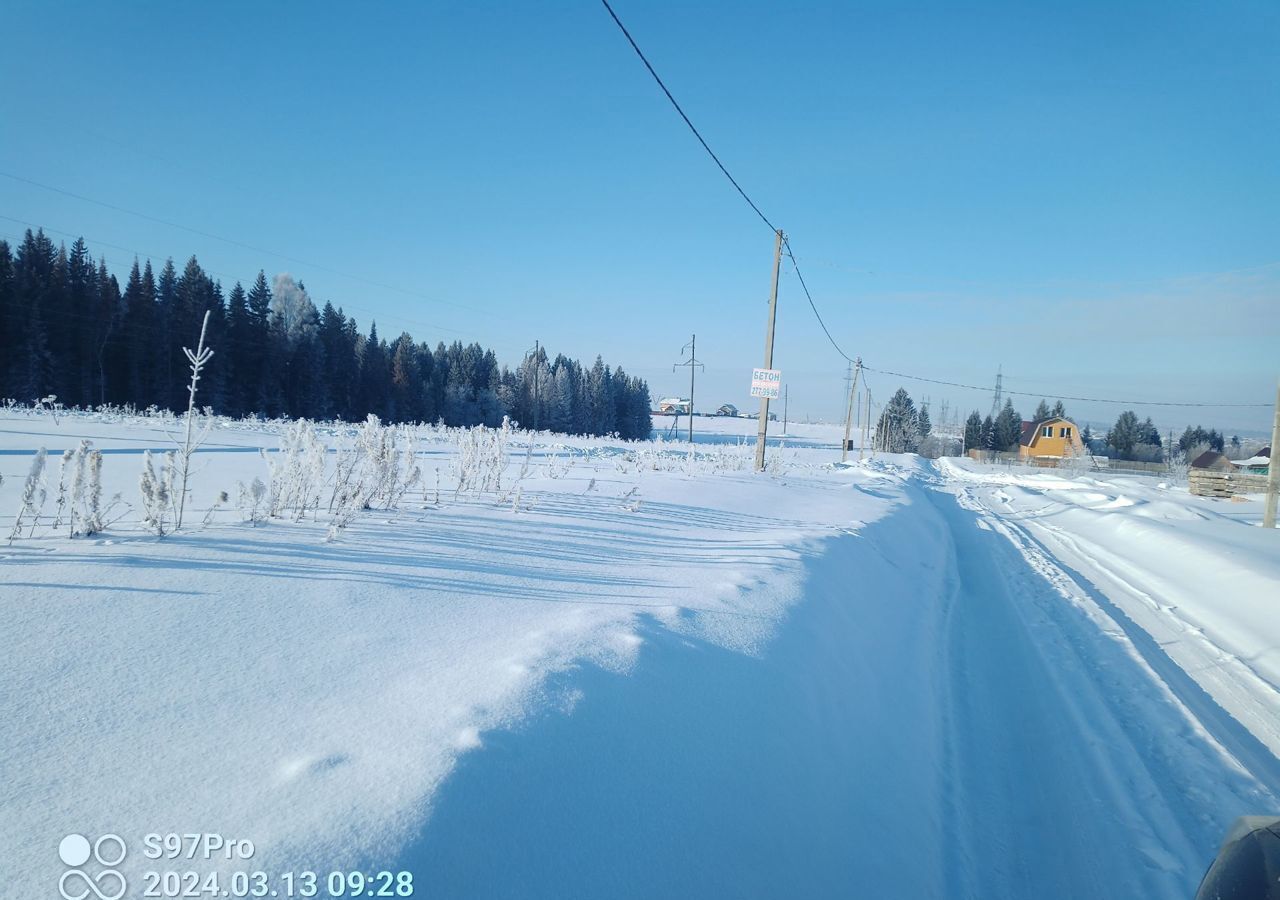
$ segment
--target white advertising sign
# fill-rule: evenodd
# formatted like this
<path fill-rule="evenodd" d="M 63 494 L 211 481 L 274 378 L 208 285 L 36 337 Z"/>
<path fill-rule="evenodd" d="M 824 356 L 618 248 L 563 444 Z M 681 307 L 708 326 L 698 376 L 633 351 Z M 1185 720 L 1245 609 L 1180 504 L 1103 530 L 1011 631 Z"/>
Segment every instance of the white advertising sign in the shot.
<path fill-rule="evenodd" d="M 780 398 L 781 380 L 781 370 L 753 368 L 750 396 L 774 399 Z"/>

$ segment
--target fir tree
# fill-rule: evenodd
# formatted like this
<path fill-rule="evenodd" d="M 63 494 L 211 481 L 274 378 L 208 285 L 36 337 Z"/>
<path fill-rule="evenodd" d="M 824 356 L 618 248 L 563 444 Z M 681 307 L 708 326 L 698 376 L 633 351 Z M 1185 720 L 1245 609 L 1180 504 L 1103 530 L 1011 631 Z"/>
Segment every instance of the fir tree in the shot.
<path fill-rule="evenodd" d="M 424 420 L 424 405 L 423 401 L 425 393 L 421 377 L 421 366 L 418 359 L 418 349 L 410 335 L 403 332 L 393 346 L 391 363 L 392 405 L 391 413 L 393 420 L 414 422 Z"/>
<path fill-rule="evenodd" d="M 19 333 L 19 308 L 14 287 L 14 263 L 11 249 L 7 241 L 0 239 L 0 397 L 13 396 L 10 387 L 10 367 L 16 359 L 19 352 L 17 337 Z"/>
<path fill-rule="evenodd" d="M 161 407 L 174 410 L 181 409 L 180 405 L 174 405 L 173 398 L 175 381 L 175 377 L 180 376 L 182 368 L 175 368 L 175 359 L 171 350 L 176 345 L 180 349 L 183 338 L 178 334 L 179 318 L 176 308 L 176 289 L 178 278 L 172 258 L 168 258 L 156 283 L 156 297 L 159 314 L 159 325 L 160 345 L 158 349 L 162 368 L 156 379 L 156 402 Z"/>
<path fill-rule="evenodd" d="M 227 349 L 223 355 L 223 364 L 227 372 L 226 411 L 229 415 L 242 417 L 253 410 L 253 399 L 250 388 L 253 382 L 253 360 L 250 354 L 252 334 L 247 296 L 241 284 L 237 280 L 229 294 L 227 300 Z"/>
<path fill-rule="evenodd" d="M 921 438 L 918 426 L 919 415 L 911 398 L 904 388 L 899 388 L 889 400 L 877 424 L 876 443 L 890 453 L 911 453 L 918 451 Z"/>
<path fill-rule="evenodd" d="M 966 420 L 964 431 L 964 450 L 977 449 L 985 449 L 985 442 L 983 438 L 983 422 L 979 411 L 973 410 Z"/>
<path fill-rule="evenodd" d="M 1141 427 L 1136 415 L 1133 411 L 1125 411 L 1120 414 L 1112 427 L 1107 433 L 1105 439 L 1106 444 L 1114 451 L 1115 455 L 1122 459 L 1131 458 L 1135 446 L 1141 442 Z"/>
<path fill-rule="evenodd" d="M 19 309 L 15 318 L 18 323 L 14 344 L 18 349 L 10 369 L 10 389 L 15 398 L 31 401 L 53 393 L 53 360 L 45 319 L 46 305 L 60 287 L 61 279 L 57 277 L 58 254 L 50 240 L 39 230 L 34 234 L 28 229 L 14 259 L 13 293 Z"/>
<path fill-rule="evenodd" d="M 612 374 L 599 355 L 586 378 L 586 392 L 588 423 L 587 433 L 598 436 L 609 434 L 616 430 L 616 405 L 613 393 L 613 383 Z"/>
<path fill-rule="evenodd" d="M 994 442 L 998 451 L 1010 451 L 1016 449 L 1021 440 L 1022 430 L 1022 418 L 1013 407 L 1011 399 L 1006 398 L 1004 406 L 1000 411 L 994 423 Z"/>
<path fill-rule="evenodd" d="M 283 404 L 280 394 L 278 381 L 272 368 L 274 358 L 270 330 L 270 309 L 272 297 L 264 272 L 260 270 L 253 285 L 247 295 L 249 338 L 248 366 L 245 376 L 248 382 L 243 388 L 252 398 L 251 402 L 252 410 L 262 415 L 277 415 Z"/>
<path fill-rule="evenodd" d="M 983 421 L 981 437 L 983 449 L 993 453 L 999 449 L 997 439 L 996 426 L 992 417 L 989 413 Z"/>
<path fill-rule="evenodd" d="M 121 331 L 123 323 L 123 310 L 122 299 L 117 279 L 108 272 L 105 260 L 100 258 L 95 278 L 96 292 L 96 312 L 94 338 L 96 369 L 93 373 L 94 402 L 100 404 L 123 402 L 126 398 L 121 390 L 127 368 L 127 362 L 125 342 Z"/>
<path fill-rule="evenodd" d="M 54 333 L 62 336 L 60 342 L 50 348 L 59 361 L 57 382 L 59 398 L 69 405 L 79 405 L 93 402 L 93 381 L 92 368 L 96 355 L 95 327 L 98 317 L 96 308 L 97 300 L 96 269 L 83 238 L 77 238 L 65 260 L 65 297 L 60 304 L 60 315 L 66 315 L 66 323 Z"/>
<path fill-rule="evenodd" d="M 360 388 L 357 414 L 362 417 L 373 414 L 384 420 L 390 420 L 389 402 L 390 398 L 390 372 L 386 344 L 379 339 L 375 321 L 371 326 L 370 334 L 363 342 L 360 357 Z"/>

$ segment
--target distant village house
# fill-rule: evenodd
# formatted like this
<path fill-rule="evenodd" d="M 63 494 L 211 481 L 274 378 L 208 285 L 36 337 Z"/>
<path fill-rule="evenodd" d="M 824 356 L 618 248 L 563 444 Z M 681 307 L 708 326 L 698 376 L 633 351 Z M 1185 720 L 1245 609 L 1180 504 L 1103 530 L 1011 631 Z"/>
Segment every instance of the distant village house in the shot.
<path fill-rule="evenodd" d="M 1059 459 L 1082 456 L 1087 452 L 1080 437 L 1079 431 L 1074 422 L 1063 417 L 1053 417 L 1036 422 L 1023 421 L 1021 438 L 1018 453 L 1020 459 Z"/>

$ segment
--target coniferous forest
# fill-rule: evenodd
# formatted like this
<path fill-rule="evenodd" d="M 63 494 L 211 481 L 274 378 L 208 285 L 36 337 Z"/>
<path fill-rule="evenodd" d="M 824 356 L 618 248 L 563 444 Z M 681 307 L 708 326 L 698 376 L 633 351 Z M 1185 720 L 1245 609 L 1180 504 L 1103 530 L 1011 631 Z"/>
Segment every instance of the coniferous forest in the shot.
<path fill-rule="evenodd" d="M 648 383 L 598 359 L 589 368 L 562 355 L 550 360 L 544 350 L 527 356 L 515 371 L 499 364 L 495 354 L 476 343 L 418 343 L 406 332 L 388 342 L 372 324 L 367 334 L 330 302 L 318 310 L 301 282 L 282 274 L 269 281 L 261 270 L 247 291 L 239 282 L 226 291 L 191 257 L 180 273 L 169 259 L 158 273 L 135 260 L 123 288 L 102 260 L 95 263 L 82 238 L 70 247 L 56 246 L 42 231 L 28 231 L 16 249 L 0 239 L 0 397 L 29 402 L 52 395 L 66 407 L 108 404 L 186 410 L 188 365 L 181 348 L 195 346 L 205 312 L 210 311 L 207 342 L 216 352 L 213 362 L 201 376 L 199 403 L 222 415 L 362 420 L 372 413 L 387 422 L 444 422 L 450 425 L 499 425 L 504 415 L 523 426 L 568 433 L 648 438 L 652 429 Z"/>

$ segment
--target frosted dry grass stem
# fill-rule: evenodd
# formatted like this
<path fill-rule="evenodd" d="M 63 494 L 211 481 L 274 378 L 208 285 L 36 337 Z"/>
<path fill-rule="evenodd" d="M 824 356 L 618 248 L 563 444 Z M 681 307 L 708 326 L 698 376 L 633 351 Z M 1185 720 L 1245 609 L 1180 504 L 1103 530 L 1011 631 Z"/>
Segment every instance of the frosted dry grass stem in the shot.
<path fill-rule="evenodd" d="M 44 474 L 47 457 L 47 450 L 42 446 L 36 453 L 24 484 L 19 507 L 9 539 L 9 544 L 21 536 L 24 521 L 27 514 L 32 515 L 31 533 L 33 534 L 47 496 L 44 484 Z"/>

